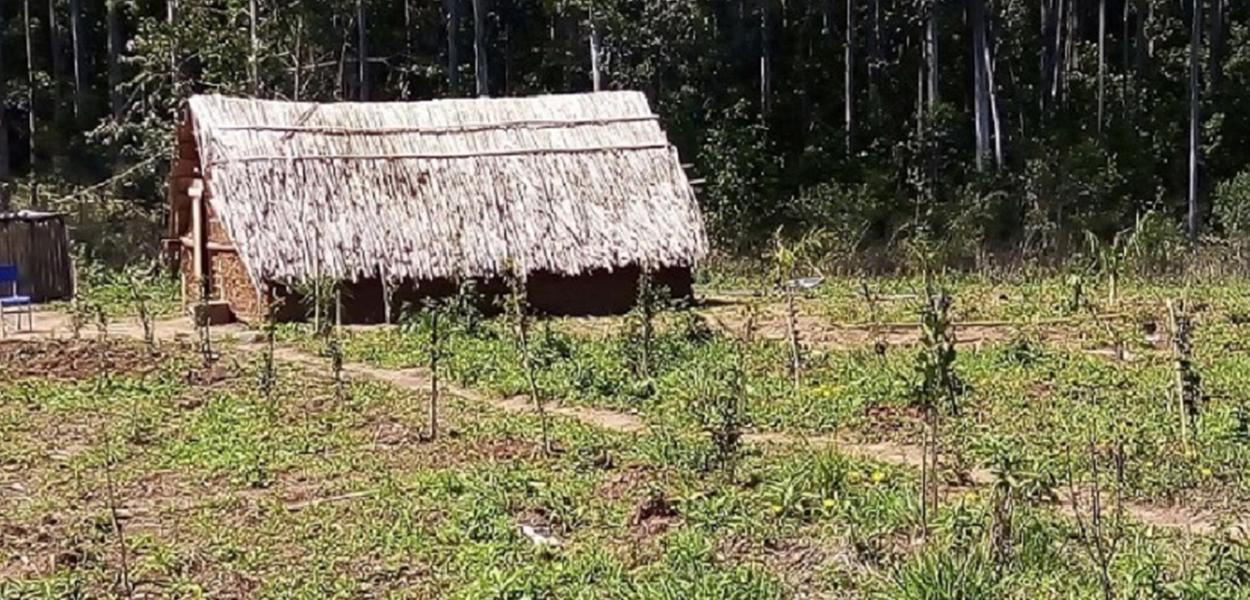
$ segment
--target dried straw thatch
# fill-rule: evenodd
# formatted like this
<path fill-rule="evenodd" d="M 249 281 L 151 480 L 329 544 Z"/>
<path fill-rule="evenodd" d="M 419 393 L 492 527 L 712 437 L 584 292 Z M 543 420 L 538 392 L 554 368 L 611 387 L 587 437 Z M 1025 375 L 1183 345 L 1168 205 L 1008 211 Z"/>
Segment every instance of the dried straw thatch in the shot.
<path fill-rule="evenodd" d="M 422 102 L 317 104 L 196 96 L 188 102 L 200 163 L 213 209 L 233 241 L 254 282 L 297 280 L 317 276 L 348 280 L 377 277 L 423 279 L 500 274 L 509 268 L 569 274 L 636 264 L 648 266 L 688 265 L 706 255 L 707 239 L 692 189 L 670 144 L 641 92 L 613 92 L 500 99 L 459 99 Z"/>

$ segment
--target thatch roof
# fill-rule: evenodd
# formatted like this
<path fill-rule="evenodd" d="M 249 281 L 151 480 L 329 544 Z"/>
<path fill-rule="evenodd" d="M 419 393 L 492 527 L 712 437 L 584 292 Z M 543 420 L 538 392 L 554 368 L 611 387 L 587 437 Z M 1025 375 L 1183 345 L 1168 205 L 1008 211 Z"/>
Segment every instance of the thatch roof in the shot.
<path fill-rule="evenodd" d="M 641 92 L 611 92 L 498 99 L 457 99 L 420 102 L 318 104 L 195 96 L 188 104 L 210 201 L 255 282 L 323 276 L 349 280 L 372 277 L 427 279 L 501 274 L 510 267 L 570 274 L 637 263 L 651 266 L 688 265 L 707 254 L 707 239 L 694 194 L 671 145 Z"/>

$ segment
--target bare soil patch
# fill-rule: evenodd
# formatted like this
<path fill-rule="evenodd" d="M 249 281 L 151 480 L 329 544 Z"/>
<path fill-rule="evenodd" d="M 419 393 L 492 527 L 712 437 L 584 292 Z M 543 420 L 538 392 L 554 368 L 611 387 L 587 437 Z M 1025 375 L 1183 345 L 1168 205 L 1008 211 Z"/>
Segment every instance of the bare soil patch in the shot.
<path fill-rule="evenodd" d="M 81 380 L 105 374 L 145 374 L 156 370 L 169 355 L 162 353 L 153 353 L 141 345 L 113 340 L 11 340 L 0 342 L 0 375 L 15 379 L 34 377 L 61 380 Z"/>

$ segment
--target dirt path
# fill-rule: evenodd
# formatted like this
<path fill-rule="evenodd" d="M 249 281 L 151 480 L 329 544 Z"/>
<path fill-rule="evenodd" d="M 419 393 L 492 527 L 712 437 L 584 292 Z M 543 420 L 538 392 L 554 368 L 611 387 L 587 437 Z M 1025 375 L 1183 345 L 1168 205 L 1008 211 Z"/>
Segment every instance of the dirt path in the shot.
<path fill-rule="evenodd" d="M 922 451 L 918 446 L 890 442 L 861 443 L 832 436 L 808 436 L 774 432 L 745 434 L 745 442 L 765 446 L 797 446 L 832 449 L 856 458 L 912 468 L 920 468 Z M 1250 531 L 1250 516 L 1192 509 L 1184 506 L 1160 506 L 1126 501 L 1124 512 L 1141 524 L 1191 534 L 1207 534 L 1228 530 Z M 639 415 L 603 409 L 575 406 L 565 406 L 553 403 L 547 408 L 553 414 L 607 430 L 623 433 L 641 433 L 649 427 Z M 428 390 L 431 383 L 427 371 L 422 368 L 395 370 L 350 362 L 343 369 L 350 375 L 372 379 L 410 390 L 421 392 Z M 504 398 L 444 383 L 443 392 L 513 413 L 529 413 L 535 409 L 526 396 Z M 31 339 L 64 338 L 69 336 L 68 319 L 62 315 L 44 312 L 36 314 L 33 330 L 10 335 L 10 339 Z M 327 360 L 288 346 L 280 346 L 275 353 L 275 359 L 322 372 L 329 370 Z M 156 322 L 155 327 L 157 337 L 162 340 L 185 339 L 196 335 L 195 327 L 185 318 Z M 992 486 L 994 475 L 986 469 L 974 469 L 967 473 L 968 485 L 949 485 L 945 491 L 950 493 Z M 136 323 L 114 323 L 109 326 L 107 335 L 142 339 L 144 329 Z M 240 339 L 246 330 L 241 325 L 214 328 L 213 335 L 216 340 Z M 1061 490 L 1062 501 L 1054 507 L 1064 514 L 1074 516 L 1070 493 Z M 249 353 L 258 352 L 262 349 L 257 344 L 239 344 L 237 350 Z M 98 332 L 94 328 L 81 332 L 86 336 L 95 337 Z"/>
<path fill-rule="evenodd" d="M 827 435 L 808 436 L 774 432 L 744 434 L 744 442 L 763 446 L 802 447 L 829 449 L 860 459 L 919 469 L 922 461 L 922 449 L 918 446 L 891 442 L 863 443 Z M 1143 525 L 1190 534 L 1210 534 L 1229 529 L 1250 530 L 1250 517 L 1210 511 L 1196 510 L 1183 506 L 1163 506 L 1126 501 L 1123 506 L 1126 514 Z M 552 405 L 547 409 L 553 414 L 607 430 L 622 433 L 640 433 L 647 429 L 647 424 L 637 415 L 598 408 Z M 343 366 L 348 374 L 372 379 L 418 392 L 426 391 L 431 387 L 428 372 L 421 368 L 394 370 L 355 363 Z M 508 412 L 523 414 L 534 411 L 532 403 L 524 396 L 503 398 L 444 383 L 443 392 L 471 401 L 483 403 Z M 967 483 L 944 485 L 943 494 L 948 495 L 992 486 L 995 480 L 992 471 L 982 468 L 974 468 L 965 474 Z M 279 360 L 321 370 L 328 369 L 325 360 L 290 348 L 280 348 L 275 355 Z M 1057 490 L 1062 500 L 1051 507 L 1070 517 L 1075 516 L 1071 493 L 1066 490 Z M 1080 500 L 1083 509 L 1088 503 L 1083 496 Z"/>

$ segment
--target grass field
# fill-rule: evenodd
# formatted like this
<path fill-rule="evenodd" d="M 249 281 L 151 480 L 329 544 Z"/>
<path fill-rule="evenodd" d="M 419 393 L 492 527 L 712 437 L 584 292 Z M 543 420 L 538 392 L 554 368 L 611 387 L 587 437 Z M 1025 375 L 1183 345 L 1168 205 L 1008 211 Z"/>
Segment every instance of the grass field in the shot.
<path fill-rule="evenodd" d="M 428 311 L 409 315 L 404 326 L 346 330 L 340 338 L 344 359 L 408 377 L 387 383 L 349 368 L 346 388 L 337 390 L 329 360 L 282 361 L 275 389 L 262 391 L 259 346 L 226 343 L 210 368 L 193 348 L 163 341 L 159 356 L 129 340 L 0 343 L 0 597 L 122 597 L 785 598 L 1250 598 L 1250 544 L 1242 527 L 1250 502 L 1250 357 L 1245 350 L 1250 297 L 1245 283 L 1225 280 L 1182 287 L 1126 280 L 1112 300 L 1102 282 L 1084 282 L 1081 295 L 1062 277 L 1026 283 L 967 277 L 943 282 L 950 296 L 957 406 L 939 406 L 937 512 L 920 510 L 921 470 L 909 456 L 922 446 L 925 343 L 916 324 L 926 295 L 921 282 L 901 279 L 831 280 L 796 301 L 801 368 L 795 385 L 785 302 L 738 282 L 702 289 L 706 306 L 613 318 L 533 320 L 527 346 L 519 346 L 513 320 L 449 308 L 439 310 L 440 436 L 427 439 L 432 322 Z M 1182 299 L 1193 322 L 1191 371 L 1200 377 L 1201 398 L 1181 417 L 1166 301 Z M 284 326 L 277 335 L 284 349 L 330 355 L 328 341 L 300 326 Z M 539 392 L 552 410 L 553 453 L 542 452 L 540 419 L 530 406 L 527 355 Z"/>

